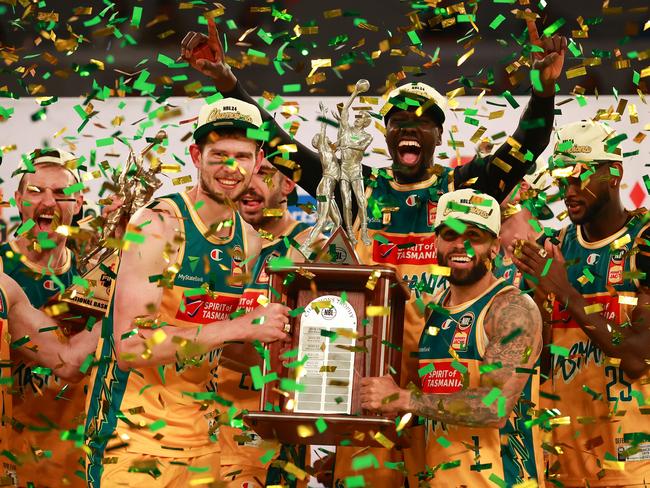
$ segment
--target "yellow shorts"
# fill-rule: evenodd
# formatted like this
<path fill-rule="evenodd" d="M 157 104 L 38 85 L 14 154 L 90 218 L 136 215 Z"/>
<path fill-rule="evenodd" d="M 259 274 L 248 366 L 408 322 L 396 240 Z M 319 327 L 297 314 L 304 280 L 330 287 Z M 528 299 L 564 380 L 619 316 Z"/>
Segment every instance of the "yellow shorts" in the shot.
<path fill-rule="evenodd" d="M 174 488 L 190 486 L 205 486 L 220 480 L 220 456 L 219 452 L 188 458 L 176 458 L 155 456 L 129 452 L 123 449 L 118 449 L 110 452 L 110 458 L 116 458 L 116 462 L 105 463 L 101 479 L 101 488 L 116 488 L 120 487 L 135 488 Z M 145 469 L 150 472 L 133 472 L 128 470 L 137 467 Z M 202 468 L 198 470 L 189 470 L 188 467 Z"/>

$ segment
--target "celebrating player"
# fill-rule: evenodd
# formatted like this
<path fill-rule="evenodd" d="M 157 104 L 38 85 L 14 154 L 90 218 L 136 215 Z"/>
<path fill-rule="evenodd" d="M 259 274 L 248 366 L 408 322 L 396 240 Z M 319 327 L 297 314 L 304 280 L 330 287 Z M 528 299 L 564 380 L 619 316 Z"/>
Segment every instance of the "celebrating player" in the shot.
<path fill-rule="evenodd" d="M 247 128 L 259 129 L 263 121 L 256 107 L 236 99 L 226 98 L 202 107 L 190 152 L 194 164 L 198 171 L 198 182 L 191 190 L 157 199 L 134 215 L 130 223 L 130 230 L 141 235 L 143 243 L 123 251 L 111 313 L 113 327 L 108 327 L 98 349 L 98 365 L 91 382 L 86 429 L 90 453 L 87 473 L 89 486 L 186 486 L 192 484 L 193 468 L 200 468 L 202 478 L 220 479 L 218 432 L 216 371 L 221 352 L 237 352 L 232 342 L 270 342 L 284 339 L 288 308 L 278 304 L 261 307 L 248 314 L 232 317 L 243 293 L 251 261 L 260 251 L 259 236 L 232 207 L 245 193 L 253 175 L 259 170 L 263 155 L 258 141 L 247 137 Z"/>
<path fill-rule="evenodd" d="M 387 413 L 411 412 L 431 420 L 426 454 L 427 468 L 424 479 L 432 480 L 430 485 L 491 487 L 495 476 L 507 486 L 543 478 L 541 445 L 533 429 L 525 423 L 531 419 L 531 411 L 538 402 L 539 374 L 534 368 L 542 346 L 542 323 L 540 314 L 532 299 L 490 272 L 491 264 L 499 252 L 500 207 L 493 198 L 469 189 L 446 193 L 440 198 L 435 220 L 436 246 L 440 264 L 449 267 L 449 287 L 436 298 L 419 343 L 419 392 L 400 389 L 390 376 L 362 379 L 361 393 L 362 407 Z M 458 463 L 453 469 L 439 470 L 450 463 Z"/>
<path fill-rule="evenodd" d="M 553 424 L 554 455 L 548 475 L 568 487 L 594 486 L 621 487 L 643 486 L 647 481 L 650 470 L 648 431 L 642 399 L 650 396 L 647 376 L 650 340 L 650 291 L 648 277 L 650 271 L 649 252 L 650 226 L 647 209 L 631 211 L 624 208 L 620 196 L 620 184 L 623 173 L 623 158 L 616 142 L 616 133 L 602 122 L 582 121 L 562 126 L 557 130 L 554 157 L 557 168 L 553 170 L 563 194 L 571 224 L 561 230 L 556 237 L 546 240 L 542 249 L 531 241 L 515 252 L 514 264 L 537 280 L 536 295 L 541 295 L 553 312 L 544 329 L 545 354 L 551 353 L 550 380 L 543 383 L 547 393 L 542 404 L 555 415 L 569 420 Z"/>

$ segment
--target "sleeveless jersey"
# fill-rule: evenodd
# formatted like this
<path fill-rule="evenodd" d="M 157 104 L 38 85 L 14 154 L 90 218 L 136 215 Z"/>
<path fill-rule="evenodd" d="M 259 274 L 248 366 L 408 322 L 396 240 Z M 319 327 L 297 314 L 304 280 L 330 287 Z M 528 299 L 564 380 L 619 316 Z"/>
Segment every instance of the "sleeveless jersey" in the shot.
<path fill-rule="evenodd" d="M 432 485 L 437 486 L 436 479 L 443 486 L 494 487 L 496 483 L 489 478 L 496 476 L 509 487 L 528 480 L 538 480 L 541 486 L 543 475 L 543 468 L 541 450 L 537 429 L 526 428 L 525 422 L 531 419 L 532 410 L 538 402 L 539 374 L 533 374 L 529 379 L 505 426 L 501 428 L 476 428 L 464 426 L 445 425 L 441 422 L 428 420 L 427 465 L 437 473 Z M 450 290 L 444 290 L 437 301 L 448 313 L 434 309 L 428 319 L 419 344 L 419 368 L 434 368 L 421 377 L 421 386 L 423 393 L 436 394 L 451 394 L 467 388 L 476 388 L 480 386 L 480 368 L 489 339 L 484 328 L 485 317 L 496 296 L 517 290 L 500 279 L 480 296 L 473 300 L 454 307 L 443 307 Z M 446 463 L 460 463 L 452 469 L 436 470 Z M 435 336 L 427 333 L 428 327 L 438 327 L 438 332 Z M 436 441 L 442 437 L 450 443 L 443 443 Z"/>
<path fill-rule="evenodd" d="M 114 343 L 111 315 L 97 351 L 98 365 L 93 374 L 88 400 L 86 434 L 91 451 L 88 481 L 90 486 L 99 486 L 102 458 L 109 442 L 115 433 L 121 438 L 112 439 L 112 444 L 121 444 L 126 437 L 129 451 L 163 457 L 193 457 L 218 451 L 219 447 L 213 436 L 214 418 L 213 403 L 216 399 L 216 370 L 221 350 L 214 350 L 199 357 L 162 366 L 134 368 L 124 372 L 117 365 Z M 232 226 L 229 238 L 222 239 L 211 236 L 208 228 L 201 220 L 188 196 L 182 193 L 158 199 L 152 205 L 163 202 L 173 210 L 178 219 L 178 230 L 183 237 L 176 261 L 177 272 L 173 279 L 171 288 L 164 287 L 159 313 L 163 325 L 162 330 L 169 336 L 174 336 L 174 328 L 196 328 L 217 321 L 227 320 L 236 309 L 244 289 L 244 285 L 229 278 L 246 272 L 244 261 L 248 252 L 244 224 L 238 213 L 233 212 Z"/>
<path fill-rule="evenodd" d="M 413 371 L 417 369 L 417 349 L 424 322 L 424 304 L 428 301 L 427 296 L 432 293 L 441 280 L 433 271 L 431 266 L 437 264 L 435 245 L 436 236 L 433 230 L 438 200 L 441 195 L 453 190 L 453 170 L 435 164 L 433 176 L 424 181 L 412 184 L 399 184 L 393 178 L 391 170 L 380 170 L 378 175 L 372 178 L 367 188 L 368 206 L 368 233 L 373 241 L 372 246 L 366 246 L 360 241 L 355 248 L 362 263 L 368 265 L 377 264 L 393 266 L 411 290 L 411 296 L 406 305 L 402 351 L 402 384 L 406 383 L 406 373 L 409 369 Z"/>
<path fill-rule="evenodd" d="M 0 383 L 1 414 L 0 423 L 0 452 L 12 452 L 12 396 L 10 392 L 11 370 L 10 350 L 8 320 L 9 305 L 7 295 L 1 285 L 0 288 L 0 362 L 3 366 L 0 369 L 0 377 L 2 380 Z M 0 486 L 17 486 L 16 473 L 16 466 L 9 458 L 5 457 L 0 466 Z"/>
<path fill-rule="evenodd" d="M 496 278 L 503 278 L 505 282 L 523 291 L 527 290 L 527 285 L 520 270 L 516 266 L 509 257 L 507 257 L 502 249 L 495 259 L 493 273 Z"/>
<path fill-rule="evenodd" d="M 617 360 L 608 358 L 561 306 L 557 301 L 553 311 L 552 344 L 563 349 L 563 353 L 553 355 L 552 381 L 544 382 L 543 390 L 557 397 L 545 398 L 541 405 L 547 408 L 558 408 L 562 417 L 570 417 L 570 423 L 557 425 L 553 430 L 553 443 L 565 445 L 563 455 L 559 456 L 558 480 L 569 486 L 583 486 L 586 478 L 591 486 L 628 486 L 650 482 L 650 428 L 648 423 L 650 386 L 647 375 L 637 380 L 626 377 Z M 600 309 L 599 313 L 612 323 L 622 324 L 628 321 L 633 307 L 628 299 L 635 296 L 640 283 L 632 277 L 636 271 L 635 239 L 649 229 L 648 221 L 642 222 L 644 208 L 621 229 L 606 239 L 590 243 L 584 239 L 581 227 L 572 224 L 560 231 L 561 248 L 567 267 L 569 283 L 580 292 L 588 303 Z"/>
<path fill-rule="evenodd" d="M 84 423 L 85 401 L 88 382 L 88 376 L 74 384 L 68 383 L 53 375 L 35 373 L 18 355 L 12 367 L 14 394 L 14 417 L 17 422 L 17 430 L 21 433 L 13 438 L 14 450 L 20 461 L 17 471 L 21 483 L 47 478 L 54 484 L 62 484 L 73 487 L 85 487 L 85 482 L 75 472 L 83 473 L 77 460 L 84 454 L 73 442 L 61 440 L 61 432 L 73 430 Z M 41 308 L 54 296 L 69 287 L 77 271 L 73 253 L 68 248 L 66 262 L 58 268 L 44 267 L 32 262 L 21 254 L 15 242 L 11 241 L 0 246 L 0 254 L 5 272 L 19 284 L 34 308 Z M 51 457 L 36 462 L 32 454 L 33 450 L 51 451 Z"/>
<path fill-rule="evenodd" d="M 270 259 L 287 255 L 289 248 L 284 237 L 294 239 L 304 232 L 312 228 L 305 223 L 295 222 L 284 236 L 279 236 L 274 241 L 264 243 L 253 271 L 251 281 L 246 287 L 240 302 L 239 308 L 249 312 L 259 306 L 258 297 L 268 295 L 269 289 L 269 276 L 265 273 L 265 268 Z M 259 437 L 253 432 L 248 429 L 245 433 L 240 429 L 222 424 L 219 434 L 219 443 L 221 447 L 221 465 L 233 465 L 264 466 L 260 459 L 268 449 L 256 447 L 260 442 Z M 254 411 L 259 410 L 260 398 L 260 392 L 253 390 L 252 380 L 249 374 L 233 371 L 220 365 L 218 372 L 219 395 L 230 402 L 237 408 L 238 412 L 242 410 Z"/>

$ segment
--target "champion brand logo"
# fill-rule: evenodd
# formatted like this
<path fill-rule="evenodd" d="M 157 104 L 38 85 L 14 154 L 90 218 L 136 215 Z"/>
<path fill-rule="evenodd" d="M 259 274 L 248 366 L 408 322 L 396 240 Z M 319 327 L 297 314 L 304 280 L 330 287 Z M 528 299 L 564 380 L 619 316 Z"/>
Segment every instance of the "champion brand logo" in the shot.
<path fill-rule="evenodd" d="M 586 261 L 588 265 L 593 265 L 597 263 L 600 257 L 601 256 L 597 253 L 590 253 Z"/>
<path fill-rule="evenodd" d="M 405 202 L 408 206 L 413 207 L 417 205 L 418 203 L 419 198 L 418 197 L 416 194 L 411 194 L 406 198 Z"/>
<path fill-rule="evenodd" d="M 51 291 L 55 289 L 55 285 L 53 281 L 54 280 L 48 279 L 43 282 L 43 286 L 46 290 Z"/>
<path fill-rule="evenodd" d="M 224 252 L 220 249 L 215 248 L 210 251 L 210 257 L 213 261 L 220 262 L 222 259 L 223 253 Z"/>

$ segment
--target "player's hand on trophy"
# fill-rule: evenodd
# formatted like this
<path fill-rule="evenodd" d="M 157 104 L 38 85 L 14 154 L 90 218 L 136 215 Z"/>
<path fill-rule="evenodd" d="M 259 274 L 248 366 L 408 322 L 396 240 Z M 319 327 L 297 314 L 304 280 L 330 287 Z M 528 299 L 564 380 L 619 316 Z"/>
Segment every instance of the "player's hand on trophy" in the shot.
<path fill-rule="evenodd" d="M 540 38 L 534 19 L 529 17 L 533 15 L 528 8 L 525 13 L 530 43 L 536 49 L 531 53 L 532 59 L 532 69 L 539 71 L 539 76 L 540 82 L 543 88 L 541 92 L 535 90 L 539 95 L 546 96 L 552 96 L 555 92 L 555 84 L 562 73 L 565 55 L 567 48 L 567 41 L 566 37 L 555 34 L 551 37 L 544 36 Z"/>
<path fill-rule="evenodd" d="M 329 452 L 323 457 L 317 460 L 313 463 L 314 475 L 319 483 L 325 486 L 333 486 L 334 476 L 334 468 L 336 456 L 334 452 Z"/>
<path fill-rule="evenodd" d="M 265 307 L 261 306 L 242 316 L 238 319 L 243 322 L 245 329 L 242 331 L 247 340 L 251 342 L 257 340 L 264 343 L 271 343 L 279 340 L 284 341 L 288 341 L 289 323 L 289 314 L 290 308 L 284 305 L 276 303 L 272 303 Z"/>
<path fill-rule="evenodd" d="M 191 31 L 184 37 L 181 43 L 181 56 L 184 60 L 188 61 L 193 68 L 212 79 L 215 86 L 220 92 L 228 92 L 235 88 L 237 80 L 230 67 L 225 61 L 224 52 L 215 23 L 213 18 L 208 18 L 208 35 Z"/>
<path fill-rule="evenodd" d="M 123 198 L 118 195 L 111 195 L 99 203 L 104 203 L 101 212 L 101 217 L 106 221 L 108 221 L 112 215 L 113 216 L 120 212 L 125 202 Z M 123 212 L 119 220 L 116 224 L 112 237 L 117 239 L 121 239 L 125 233 L 129 218 L 128 212 Z"/>
<path fill-rule="evenodd" d="M 380 412 L 384 414 L 396 414 L 407 410 L 409 406 L 411 393 L 407 390 L 401 389 L 390 375 L 386 375 L 381 377 L 367 378 L 362 378 L 360 394 L 362 408 L 372 411 Z"/>

